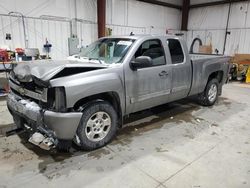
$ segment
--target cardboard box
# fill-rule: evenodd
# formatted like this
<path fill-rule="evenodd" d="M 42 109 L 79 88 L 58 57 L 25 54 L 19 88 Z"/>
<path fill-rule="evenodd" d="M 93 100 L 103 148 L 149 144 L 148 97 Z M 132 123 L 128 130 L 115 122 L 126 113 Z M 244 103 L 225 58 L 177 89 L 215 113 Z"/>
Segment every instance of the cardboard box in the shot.
<path fill-rule="evenodd" d="M 203 45 L 199 46 L 199 53 L 208 54 L 212 54 L 212 45 Z"/>
<path fill-rule="evenodd" d="M 235 54 L 235 56 L 233 58 L 233 63 L 235 63 L 245 65 L 250 65 L 250 54 Z"/>

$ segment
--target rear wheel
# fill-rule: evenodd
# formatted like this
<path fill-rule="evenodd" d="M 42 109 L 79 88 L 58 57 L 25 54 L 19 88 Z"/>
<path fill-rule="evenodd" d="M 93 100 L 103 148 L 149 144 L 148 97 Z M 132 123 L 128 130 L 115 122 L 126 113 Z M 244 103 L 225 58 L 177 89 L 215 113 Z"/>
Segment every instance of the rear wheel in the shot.
<path fill-rule="evenodd" d="M 212 79 L 208 82 L 206 87 L 204 91 L 202 92 L 204 93 L 199 94 L 199 103 L 205 106 L 209 106 L 213 105 L 216 101 L 218 97 L 218 88 L 219 84 L 218 80 L 214 78 L 215 79 Z"/>
<path fill-rule="evenodd" d="M 83 113 L 77 132 L 75 141 L 78 146 L 80 146 L 81 149 L 86 150 L 91 150 L 96 149 L 105 145 L 115 136 L 117 129 L 117 118 L 118 120 L 117 114 L 112 105 L 107 102 L 103 101 L 99 101 L 101 102 L 97 102 L 93 103 L 84 109 L 82 113 Z"/>

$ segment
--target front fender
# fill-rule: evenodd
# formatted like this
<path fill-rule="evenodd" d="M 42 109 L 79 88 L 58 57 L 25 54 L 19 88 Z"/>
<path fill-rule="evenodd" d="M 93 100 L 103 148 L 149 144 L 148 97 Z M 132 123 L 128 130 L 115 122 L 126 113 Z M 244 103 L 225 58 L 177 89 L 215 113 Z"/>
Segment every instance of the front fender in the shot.
<path fill-rule="evenodd" d="M 69 76 L 66 80 L 66 77 L 60 79 L 60 82 L 56 82 L 57 86 L 59 84 L 65 87 L 67 106 L 67 108 L 72 108 L 76 103 L 78 101 L 86 97 L 106 92 L 116 92 L 118 95 L 120 100 L 122 112 L 124 113 L 125 109 L 124 96 L 124 89 L 122 80 L 118 74 L 114 73 L 107 73 L 103 74 L 84 77 L 72 77 L 72 80 Z M 54 83 L 52 82 L 53 85 L 55 85 L 55 81 Z"/>

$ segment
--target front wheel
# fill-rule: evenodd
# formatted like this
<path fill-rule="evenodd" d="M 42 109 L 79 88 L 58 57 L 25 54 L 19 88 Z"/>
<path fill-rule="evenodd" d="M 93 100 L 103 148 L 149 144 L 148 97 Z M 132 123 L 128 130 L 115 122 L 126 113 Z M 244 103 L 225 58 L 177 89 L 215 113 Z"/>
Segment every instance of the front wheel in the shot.
<path fill-rule="evenodd" d="M 117 125 L 118 119 L 117 114 L 113 107 L 110 103 L 103 101 L 98 101 L 100 102 L 95 102 L 90 105 L 84 109 L 82 113 L 83 113 L 79 126 L 77 130 L 75 141 L 78 146 L 80 146 L 81 149 L 86 150 L 91 150 L 96 149 L 105 145 L 115 136 L 117 129 Z"/>
<path fill-rule="evenodd" d="M 202 92 L 204 93 L 199 94 L 198 99 L 199 99 L 199 103 L 205 106 L 212 106 L 216 101 L 218 97 L 218 89 L 219 83 L 217 79 L 211 79 L 207 84 L 207 85 L 204 91 Z"/>

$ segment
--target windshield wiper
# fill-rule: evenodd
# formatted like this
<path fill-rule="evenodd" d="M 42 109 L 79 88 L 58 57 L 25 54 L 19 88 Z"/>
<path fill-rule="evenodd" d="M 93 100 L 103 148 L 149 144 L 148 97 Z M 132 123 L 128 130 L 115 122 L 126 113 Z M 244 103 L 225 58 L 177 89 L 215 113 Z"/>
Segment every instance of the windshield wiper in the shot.
<path fill-rule="evenodd" d="M 100 64 L 103 64 L 101 60 L 97 58 L 88 58 L 91 62 L 91 60 L 95 60 L 99 61 Z"/>

